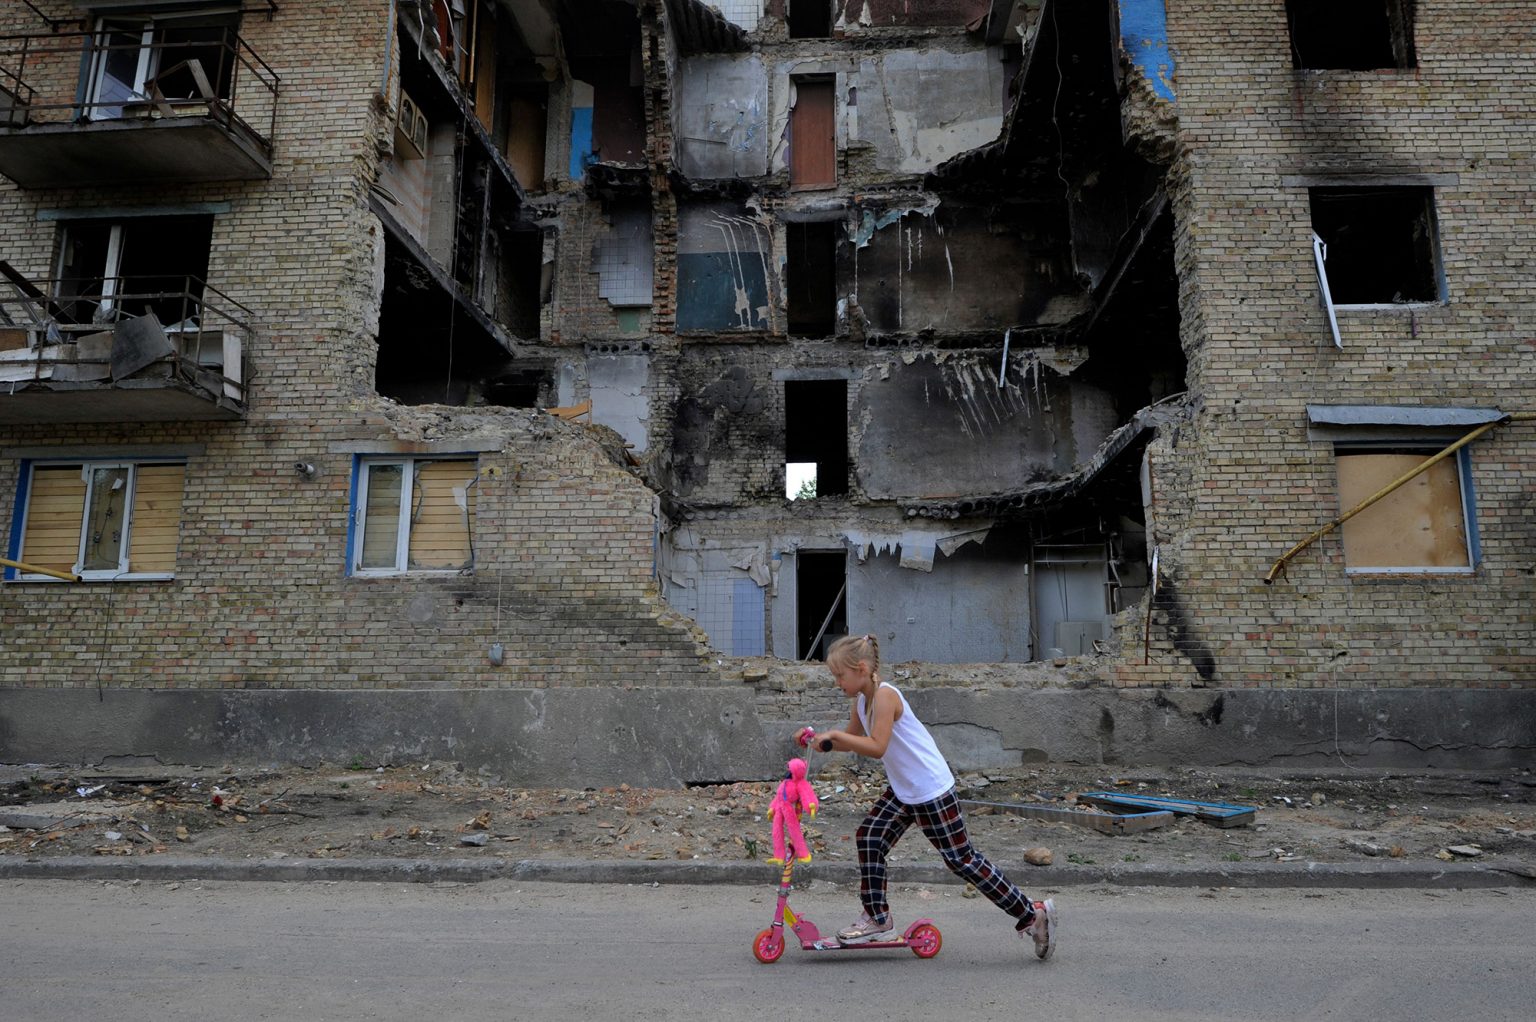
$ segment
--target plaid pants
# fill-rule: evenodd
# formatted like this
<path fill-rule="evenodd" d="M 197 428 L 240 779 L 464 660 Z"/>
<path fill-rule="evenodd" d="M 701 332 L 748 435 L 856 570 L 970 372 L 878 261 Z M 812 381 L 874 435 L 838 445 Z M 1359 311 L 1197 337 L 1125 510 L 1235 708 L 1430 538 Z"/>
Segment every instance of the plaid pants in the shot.
<path fill-rule="evenodd" d="M 855 833 L 860 870 L 860 895 L 865 911 L 873 920 L 888 921 L 886 856 L 913 821 L 917 823 L 953 873 L 974 885 L 982 894 L 1013 918 L 1025 923 L 1034 914 L 1030 901 L 1006 876 L 971 844 L 958 800 L 952 789 L 933 801 L 911 805 L 899 801 L 889 786 L 872 807 Z"/>

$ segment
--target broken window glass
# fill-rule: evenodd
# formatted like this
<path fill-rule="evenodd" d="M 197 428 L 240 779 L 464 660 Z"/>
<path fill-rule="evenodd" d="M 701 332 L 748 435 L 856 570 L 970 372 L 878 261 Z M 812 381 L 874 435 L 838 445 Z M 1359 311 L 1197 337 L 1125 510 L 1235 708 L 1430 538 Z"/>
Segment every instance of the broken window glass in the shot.
<path fill-rule="evenodd" d="M 25 522 L 15 558 L 29 564 L 96 580 L 170 578 L 174 572 L 185 475 L 184 463 L 162 462 L 82 462 L 36 465 L 29 475 L 18 517 Z M 43 578 L 9 570 L 6 577 Z"/>
<path fill-rule="evenodd" d="M 1431 188 L 1412 186 L 1366 187 L 1328 187 L 1310 188 L 1312 230 L 1324 246 L 1323 276 L 1335 305 L 1361 305 L 1442 301 L 1439 252 Z"/>
<path fill-rule="evenodd" d="M 1287 0 L 1286 9 L 1294 68 L 1302 69 L 1366 70 L 1414 67 L 1416 62 L 1413 38 L 1415 0 Z"/>
<path fill-rule="evenodd" d="M 160 322 L 170 327 L 196 328 L 209 264 L 213 217 L 205 215 L 124 218 L 116 221 L 83 220 L 66 222 L 61 230 L 58 278 L 55 291 L 59 307 L 77 323 L 111 323 L 124 316 L 141 316 L 152 310 Z"/>
<path fill-rule="evenodd" d="M 471 524 L 474 510 L 473 485 L 477 478 L 476 462 L 464 459 L 370 459 L 363 462 L 359 475 L 357 531 L 352 562 L 353 571 L 362 574 L 391 574 L 409 571 L 464 571 L 473 567 Z"/>
<path fill-rule="evenodd" d="M 209 101 L 229 98 L 235 63 L 238 14 L 101 20 L 87 67 L 86 115 L 94 119 L 115 119 L 156 110 L 162 113 L 185 106 L 206 109 Z"/>

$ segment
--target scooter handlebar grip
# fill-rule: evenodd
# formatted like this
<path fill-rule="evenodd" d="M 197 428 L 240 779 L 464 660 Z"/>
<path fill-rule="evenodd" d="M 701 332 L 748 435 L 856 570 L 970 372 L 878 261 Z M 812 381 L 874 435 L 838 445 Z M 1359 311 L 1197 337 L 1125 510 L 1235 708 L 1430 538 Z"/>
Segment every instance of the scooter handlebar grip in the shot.
<path fill-rule="evenodd" d="M 823 739 L 818 744 L 820 749 L 823 753 L 832 751 L 833 744 L 831 738 Z"/>

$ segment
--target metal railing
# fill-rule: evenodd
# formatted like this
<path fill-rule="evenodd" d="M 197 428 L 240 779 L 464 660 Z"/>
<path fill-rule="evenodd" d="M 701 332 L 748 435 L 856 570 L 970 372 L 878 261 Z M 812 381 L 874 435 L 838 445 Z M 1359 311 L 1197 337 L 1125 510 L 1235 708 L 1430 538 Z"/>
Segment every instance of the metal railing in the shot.
<path fill-rule="evenodd" d="M 9 272 L 0 281 L 0 394 L 6 385 L 53 379 L 109 381 L 123 368 L 123 342 L 118 329 L 130 320 L 146 320 L 136 332 L 138 353 L 145 366 L 164 365 L 175 378 L 210 392 L 210 397 L 244 402 L 247 365 L 255 335 L 251 310 L 196 277 L 154 276 L 26 281 Z M 76 367 L 66 373 L 57 372 L 60 365 Z"/>
<path fill-rule="evenodd" d="M 232 27 L 209 28 L 207 39 L 166 39 L 158 23 L 124 24 L 91 31 L 0 35 L 0 126 L 25 127 L 31 124 L 205 116 L 228 134 L 239 130 L 257 140 L 270 154 L 281 79 Z"/>

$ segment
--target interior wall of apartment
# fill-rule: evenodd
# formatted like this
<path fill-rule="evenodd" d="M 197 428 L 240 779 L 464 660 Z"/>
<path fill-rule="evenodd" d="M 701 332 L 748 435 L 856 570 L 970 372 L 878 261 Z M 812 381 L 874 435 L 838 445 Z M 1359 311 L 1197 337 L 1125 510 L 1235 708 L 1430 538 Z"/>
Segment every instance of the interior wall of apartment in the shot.
<path fill-rule="evenodd" d="M 592 421 L 615 429 L 633 448 L 636 454 L 643 454 L 648 448 L 650 360 L 646 354 L 593 354 L 587 360 L 587 377 L 592 406 Z"/>
<path fill-rule="evenodd" d="M 700 203 L 680 208 L 677 247 L 677 330 L 690 331 L 765 330 L 770 326 L 770 294 L 778 294 L 777 274 L 769 272 L 772 241 L 769 225 L 738 203 Z"/>
<path fill-rule="evenodd" d="M 1043 364 L 1033 352 L 1012 352 L 999 387 L 1000 355 L 930 353 L 913 358 L 892 357 L 863 380 L 854 397 L 853 463 L 859 490 L 869 499 L 994 492 L 1004 480 L 1011 487 L 1063 477 L 1085 462 L 1118 424 L 1111 396 L 1101 389 L 1063 376 Z"/>
<path fill-rule="evenodd" d="M 768 172 L 769 135 L 767 117 L 768 77 L 760 55 L 710 55 L 681 59 L 674 83 L 676 99 L 672 106 L 674 121 L 674 144 L 680 169 L 685 176 L 696 179 L 745 178 L 762 176 Z"/>
<path fill-rule="evenodd" d="M 1031 659 L 1030 630 L 1030 579 L 1027 555 L 1002 537 L 963 544 L 948 554 L 936 553 L 929 572 L 901 566 L 900 552 L 877 555 L 849 566 L 848 627 L 851 633 L 871 632 L 880 638 L 882 660 L 890 664 L 912 660 L 939 663 L 984 663 L 1019 662 Z"/>
<path fill-rule="evenodd" d="M 976 49 L 963 52 L 926 48 L 873 52 L 861 58 L 856 72 L 844 76 L 848 146 L 872 146 L 877 169 L 894 173 L 925 173 L 951 157 L 997 140 L 1001 129 L 1007 100 L 1007 70 L 1000 48 Z"/>
<path fill-rule="evenodd" d="M 851 313 L 855 306 L 867 332 L 912 333 L 927 330 L 949 331 L 996 330 L 999 336 L 1009 327 L 1062 324 L 1087 308 L 1085 297 L 1062 267 L 1066 226 L 1058 210 L 1043 205 L 1029 207 L 1029 222 L 1009 228 L 998 224 L 993 210 L 943 201 L 933 210 L 913 210 L 896 219 L 867 212 L 856 232 L 850 279 L 845 285 Z"/>

